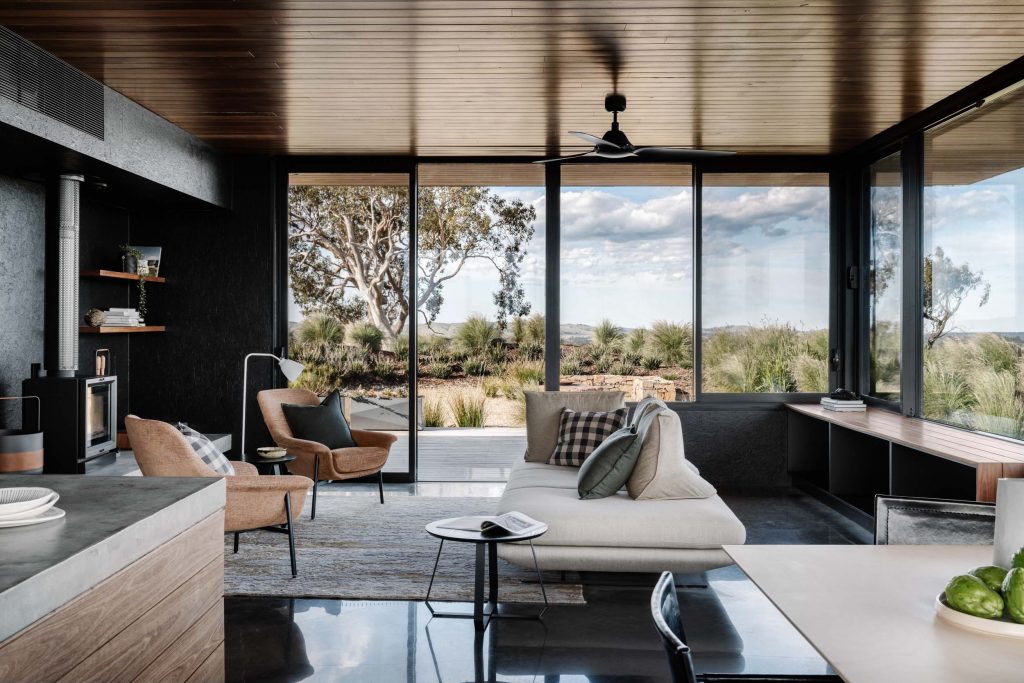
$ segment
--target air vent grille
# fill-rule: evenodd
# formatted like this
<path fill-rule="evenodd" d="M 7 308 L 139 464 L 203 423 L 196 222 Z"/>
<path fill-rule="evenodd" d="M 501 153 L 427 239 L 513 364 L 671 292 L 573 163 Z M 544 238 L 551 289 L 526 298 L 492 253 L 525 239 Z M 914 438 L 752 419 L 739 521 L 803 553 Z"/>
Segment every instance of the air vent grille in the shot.
<path fill-rule="evenodd" d="M 105 133 L 103 85 L 4 27 L 0 26 L 0 95 L 102 140 Z"/>

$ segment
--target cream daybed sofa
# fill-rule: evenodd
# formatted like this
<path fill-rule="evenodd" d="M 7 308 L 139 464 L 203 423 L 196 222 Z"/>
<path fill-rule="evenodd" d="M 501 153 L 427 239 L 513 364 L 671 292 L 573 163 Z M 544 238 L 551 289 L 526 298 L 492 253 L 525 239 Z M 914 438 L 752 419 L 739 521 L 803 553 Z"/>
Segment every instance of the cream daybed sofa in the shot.
<path fill-rule="evenodd" d="M 578 468 L 546 464 L 546 455 L 553 447 L 550 428 L 552 410 L 557 415 L 563 405 L 574 410 L 611 410 L 624 405 L 622 392 L 588 392 L 557 394 L 549 392 L 527 409 L 528 448 L 525 461 L 515 464 L 500 502 L 498 513 L 517 510 L 548 524 L 549 530 L 534 542 L 541 570 L 605 572 L 657 572 L 696 573 L 732 564 L 721 545 L 745 543 L 746 531 L 741 522 L 707 482 L 699 478 L 695 467 L 687 461 L 685 476 L 693 477 L 695 494 L 708 497 L 664 500 L 633 500 L 625 489 L 607 498 L 580 500 L 577 490 Z M 658 417 L 659 433 L 651 435 L 662 448 L 683 457 L 682 434 L 678 415 L 670 410 Z M 532 568 L 534 561 L 528 544 L 498 544 L 499 556 L 517 565 Z"/>

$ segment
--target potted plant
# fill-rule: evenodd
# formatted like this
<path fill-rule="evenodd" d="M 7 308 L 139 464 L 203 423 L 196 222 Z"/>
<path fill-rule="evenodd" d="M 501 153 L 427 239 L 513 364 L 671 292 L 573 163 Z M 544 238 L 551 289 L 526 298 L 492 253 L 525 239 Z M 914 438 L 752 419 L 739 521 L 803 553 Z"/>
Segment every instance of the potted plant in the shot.
<path fill-rule="evenodd" d="M 125 272 L 139 274 L 138 287 L 138 308 L 139 316 L 144 319 L 147 313 L 146 302 L 146 292 L 145 283 L 148 269 L 145 266 L 143 256 L 140 250 L 134 247 L 125 244 L 119 245 L 123 253 L 124 267 Z"/>

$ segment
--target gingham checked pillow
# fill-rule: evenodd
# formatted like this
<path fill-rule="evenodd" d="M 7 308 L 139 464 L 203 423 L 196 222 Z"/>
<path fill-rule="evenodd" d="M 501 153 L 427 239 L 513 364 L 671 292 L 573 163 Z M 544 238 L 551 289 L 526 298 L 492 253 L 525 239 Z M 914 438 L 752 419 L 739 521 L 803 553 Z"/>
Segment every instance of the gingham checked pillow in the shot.
<path fill-rule="evenodd" d="M 559 437 L 548 464 L 579 467 L 601 442 L 626 424 L 628 409 L 624 408 L 609 412 L 573 411 L 564 407 L 560 414 Z"/>
<path fill-rule="evenodd" d="M 194 451 L 199 455 L 203 462 L 219 474 L 228 475 L 234 475 L 235 471 L 226 456 L 218 450 L 209 438 L 182 423 L 178 423 L 177 427 Z"/>

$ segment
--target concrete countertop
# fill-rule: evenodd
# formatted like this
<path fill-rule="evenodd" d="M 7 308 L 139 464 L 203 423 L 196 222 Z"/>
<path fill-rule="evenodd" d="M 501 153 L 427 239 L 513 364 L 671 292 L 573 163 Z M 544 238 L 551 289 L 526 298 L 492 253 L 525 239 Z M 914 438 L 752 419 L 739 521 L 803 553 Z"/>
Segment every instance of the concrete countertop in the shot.
<path fill-rule="evenodd" d="M 220 509 L 225 505 L 225 482 L 219 478 L 108 477 L 72 475 L 2 475 L 0 479 L 0 488 L 15 486 L 40 486 L 54 489 L 61 497 L 56 506 L 67 512 L 63 519 L 32 526 L 0 529 L 0 642 L 65 604 Z"/>

